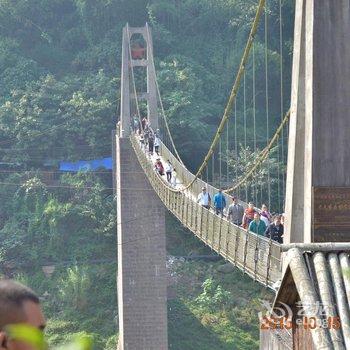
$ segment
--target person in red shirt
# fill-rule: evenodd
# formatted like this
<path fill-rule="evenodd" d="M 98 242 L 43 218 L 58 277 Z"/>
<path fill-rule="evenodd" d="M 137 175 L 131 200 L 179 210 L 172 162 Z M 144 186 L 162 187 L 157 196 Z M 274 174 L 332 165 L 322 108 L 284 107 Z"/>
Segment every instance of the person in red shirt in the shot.
<path fill-rule="evenodd" d="M 164 175 L 164 167 L 160 159 L 161 158 L 157 158 L 155 165 L 155 169 L 158 173 L 160 175 Z"/>
<path fill-rule="evenodd" d="M 243 216 L 242 223 L 243 228 L 247 229 L 249 226 L 250 222 L 252 222 L 254 218 L 254 215 L 256 212 L 254 205 L 252 202 L 249 202 L 248 204 L 248 208 L 246 208 Z"/>

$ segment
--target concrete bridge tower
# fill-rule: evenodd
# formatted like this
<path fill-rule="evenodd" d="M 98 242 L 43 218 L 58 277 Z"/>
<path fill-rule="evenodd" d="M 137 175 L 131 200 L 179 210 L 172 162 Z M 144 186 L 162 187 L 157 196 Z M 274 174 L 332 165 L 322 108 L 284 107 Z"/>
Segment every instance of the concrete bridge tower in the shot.
<path fill-rule="evenodd" d="M 291 112 L 287 175 L 286 212 L 287 231 L 285 235 L 285 243 L 303 242 L 307 243 L 316 242 L 349 241 L 350 223 L 350 149 L 349 145 L 350 117 L 350 0 L 297 0 L 296 4 Z"/>
<path fill-rule="evenodd" d="M 118 350 L 164 350 L 168 349 L 167 330 L 166 265 L 165 225 L 165 209 L 145 176 L 133 150 L 129 139 L 131 122 L 131 107 L 136 97 L 131 75 L 131 67 L 139 67 L 147 71 L 147 92 L 140 92 L 140 97 L 147 101 L 149 119 L 155 129 L 158 124 L 156 83 L 153 62 L 153 52 L 151 35 L 148 26 L 141 28 L 131 28 L 126 26 L 123 31 L 123 50 L 121 82 L 121 114 L 116 139 L 116 179 L 118 247 L 118 277 L 119 341 Z M 139 59 L 133 59 L 130 55 L 130 41 L 135 34 L 143 37 L 146 44 L 145 56 Z"/>

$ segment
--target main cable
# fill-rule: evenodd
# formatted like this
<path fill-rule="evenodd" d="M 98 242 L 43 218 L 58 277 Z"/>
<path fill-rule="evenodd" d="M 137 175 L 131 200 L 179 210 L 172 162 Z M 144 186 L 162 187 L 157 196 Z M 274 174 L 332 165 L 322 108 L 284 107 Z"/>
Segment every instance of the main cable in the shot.
<path fill-rule="evenodd" d="M 213 155 L 227 121 L 230 117 L 232 108 L 236 100 L 237 93 L 242 79 L 252 46 L 257 30 L 265 5 L 266 0 L 259 0 L 259 2 L 254 20 L 251 29 L 246 46 L 245 47 L 236 78 L 233 86 L 222 118 L 212 142 L 206 155 L 201 165 L 197 171 L 193 179 L 186 185 L 180 189 L 176 189 L 169 187 L 172 192 L 181 192 L 186 190 L 190 188 L 196 181 L 205 169 L 208 164 L 210 159 Z"/>

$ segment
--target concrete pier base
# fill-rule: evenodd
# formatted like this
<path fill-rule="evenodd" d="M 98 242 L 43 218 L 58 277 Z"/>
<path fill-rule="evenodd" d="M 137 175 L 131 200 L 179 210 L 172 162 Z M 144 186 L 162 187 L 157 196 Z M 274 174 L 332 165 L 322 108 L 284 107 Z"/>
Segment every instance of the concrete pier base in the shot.
<path fill-rule="evenodd" d="M 149 183 L 139 164 L 135 154 L 131 146 L 129 138 L 116 138 L 117 150 L 116 154 L 117 160 L 117 189 L 116 193 L 117 197 L 118 261 L 118 298 L 119 320 L 119 350 L 168 350 L 167 329 L 166 270 L 165 209 Z"/>

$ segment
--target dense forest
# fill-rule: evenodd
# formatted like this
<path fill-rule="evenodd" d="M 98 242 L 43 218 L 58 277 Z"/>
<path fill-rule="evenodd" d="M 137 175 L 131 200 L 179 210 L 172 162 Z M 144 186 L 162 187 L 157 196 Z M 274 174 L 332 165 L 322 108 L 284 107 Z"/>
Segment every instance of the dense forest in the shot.
<path fill-rule="evenodd" d="M 194 170 L 207 149 L 220 119 L 242 55 L 256 7 L 256 1 L 233 0 L 0 0 L 0 274 L 17 278 L 34 288 L 42 296 L 49 321 L 48 337 L 52 343 L 59 343 L 76 334 L 89 334 L 94 340 L 96 349 L 114 349 L 117 337 L 116 274 L 116 226 L 111 174 L 106 171 L 62 175 L 58 170 L 58 162 L 107 157 L 111 155 L 111 135 L 119 116 L 119 100 L 122 29 L 127 22 L 132 26 L 142 26 L 147 21 L 152 27 L 158 79 L 164 104 L 174 139 L 186 164 Z M 222 274 L 218 272 L 221 262 L 190 262 L 177 259 L 171 268 L 179 277 L 175 287 L 175 297 L 169 300 L 169 336 L 171 349 L 257 349 L 258 340 L 257 315 L 259 307 L 258 298 L 270 296 L 239 273 Z M 280 90 L 284 89 L 283 104 L 288 109 L 293 21 L 293 2 L 270 0 L 268 4 L 269 29 L 260 28 L 255 42 L 257 91 L 256 108 L 257 118 L 263 119 L 266 111 L 265 58 L 266 54 L 269 76 L 268 93 L 272 133 L 280 122 L 281 114 Z M 207 251 L 204 247 L 189 235 L 170 215 L 167 219 L 168 254 L 178 256 Z M 279 30 L 279 4 L 282 8 L 284 38 L 281 52 Z M 264 122 L 257 125 L 258 140 L 266 135 Z M 238 113 L 243 113 L 243 98 L 241 93 L 237 102 Z M 45 266 L 54 266 L 55 270 L 45 274 Z M 284 67 L 282 86 L 280 82 L 281 61 Z M 247 108 L 248 119 L 252 117 L 252 108 Z M 269 43 L 267 50 L 263 43 L 267 37 Z M 240 119 L 238 127 L 242 130 L 244 122 Z M 250 85 L 246 94 L 252 94 Z M 253 137 L 250 129 L 248 139 Z M 247 80 L 252 78 L 248 71 Z"/>

